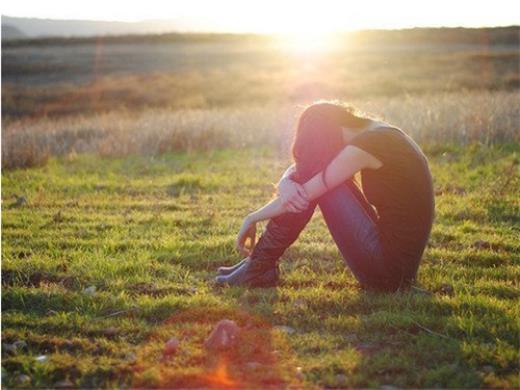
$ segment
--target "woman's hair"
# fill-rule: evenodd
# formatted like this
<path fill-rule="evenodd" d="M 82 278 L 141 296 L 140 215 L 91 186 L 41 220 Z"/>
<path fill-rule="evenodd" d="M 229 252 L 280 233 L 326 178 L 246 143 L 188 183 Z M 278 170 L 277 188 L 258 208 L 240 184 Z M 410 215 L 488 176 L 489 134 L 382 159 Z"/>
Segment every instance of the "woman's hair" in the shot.
<path fill-rule="evenodd" d="M 353 107 L 341 103 L 333 102 L 317 102 L 307 107 L 300 116 L 296 129 L 292 146 L 292 153 L 296 169 L 296 173 L 295 180 L 303 183 L 325 168 L 334 157 L 343 149 L 344 145 L 342 127 L 357 128 L 363 127 L 366 122 L 367 118 L 358 113 Z"/>

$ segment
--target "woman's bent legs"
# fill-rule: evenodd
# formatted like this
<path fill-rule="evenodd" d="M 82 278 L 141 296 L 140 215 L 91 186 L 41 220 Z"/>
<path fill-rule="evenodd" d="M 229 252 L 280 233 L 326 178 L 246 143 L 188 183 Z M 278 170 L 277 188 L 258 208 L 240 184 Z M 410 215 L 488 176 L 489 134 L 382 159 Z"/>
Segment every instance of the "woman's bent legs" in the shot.
<path fill-rule="evenodd" d="M 363 287 L 380 290 L 394 290 L 398 288 L 400 281 L 396 277 L 392 266 L 384 256 L 377 223 L 377 217 L 374 211 L 354 182 L 350 180 L 323 194 L 319 200 L 319 206 L 332 236 L 345 261 Z"/>
<path fill-rule="evenodd" d="M 366 288 L 381 290 L 395 290 L 399 288 L 401 283 L 401 274 L 397 275 L 394 264 L 389 263 L 384 257 L 377 222 L 377 216 L 373 209 L 355 183 L 350 180 L 325 193 L 319 199 L 312 202 L 307 209 L 299 213 L 285 213 L 270 220 L 249 258 L 227 275 L 217 276 L 217 283 L 238 285 L 261 286 L 275 285 L 278 280 L 278 271 L 277 262 L 284 252 L 298 237 L 312 216 L 316 205 L 319 205 L 329 230 L 345 261 L 359 282 Z"/>

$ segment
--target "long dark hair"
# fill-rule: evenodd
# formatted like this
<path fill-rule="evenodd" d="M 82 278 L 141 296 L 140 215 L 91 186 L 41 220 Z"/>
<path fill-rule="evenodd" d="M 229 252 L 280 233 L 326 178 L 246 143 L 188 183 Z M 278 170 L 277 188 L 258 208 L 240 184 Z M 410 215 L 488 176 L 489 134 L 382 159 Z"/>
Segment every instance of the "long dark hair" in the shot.
<path fill-rule="evenodd" d="M 342 127 L 357 128 L 362 128 L 368 119 L 359 115 L 355 109 L 351 106 L 336 102 L 318 102 L 307 107 L 300 116 L 294 136 L 292 148 L 292 153 L 296 168 L 296 173 L 295 180 L 303 183 L 325 168 L 334 157 L 343 149 L 344 145 Z"/>

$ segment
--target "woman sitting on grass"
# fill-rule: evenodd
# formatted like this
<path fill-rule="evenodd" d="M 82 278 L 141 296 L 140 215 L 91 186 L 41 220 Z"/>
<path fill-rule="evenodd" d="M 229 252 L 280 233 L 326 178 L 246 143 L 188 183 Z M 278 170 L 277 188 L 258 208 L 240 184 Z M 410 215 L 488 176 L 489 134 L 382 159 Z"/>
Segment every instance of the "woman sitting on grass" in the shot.
<path fill-rule="evenodd" d="M 429 236 L 434 215 L 434 200 L 431 176 L 426 158 L 417 144 L 400 129 L 359 114 L 348 106 L 332 103 L 317 103 L 308 107 L 299 118 L 292 149 L 294 164 L 289 167 L 278 184 L 278 196 L 261 208 L 246 217 L 237 238 L 237 248 L 247 257 L 233 267 L 221 267 L 216 281 L 220 284 L 266 287 L 276 285 L 279 273 L 277 262 L 283 253 L 296 239 L 310 219 L 318 204 L 329 230 L 344 259 L 363 288 L 384 291 L 393 291 L 408 287 L 414 282 L 420 261 Z M 269 219 L 265 230 L 255 246 L 256 222 Z M 361 170 L 363 192 L 358 188 L 352 177 Z"/>

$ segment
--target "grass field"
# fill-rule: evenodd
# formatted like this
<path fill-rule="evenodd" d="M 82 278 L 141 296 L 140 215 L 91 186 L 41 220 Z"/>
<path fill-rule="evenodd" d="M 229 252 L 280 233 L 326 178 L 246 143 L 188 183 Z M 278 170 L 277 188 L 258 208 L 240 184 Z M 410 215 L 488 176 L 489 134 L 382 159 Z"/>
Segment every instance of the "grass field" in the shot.
<path fill-rule="evenodd" d="M 192 386 L 309 387 L 475 387 L 519 388 L 519 366 L 520 190 L 518 143 L 495 146 L 441 147 L 427 149 L 435 182 L 437 213 L 432 235 L 419 272 L 418 289 L 406 293 L 376 295 L 359 290 L 332 241 L 318 211 L 296 244 L 283 257 L 281 286 L 271 289 L 217 288 L 212 281 L 217 266 L 239 261 L 233 242 L 244 215 L 270 198 L 272 186 L 289 161 L 271 148 L 263 148 L 107 158 L 85 155 L 53 158 L 43 167 L 6 171 L 2 175 L 2 383 L 7 387 L 46 387 L 64 385 L 87 387 L 138 386 Z M 243 329 L 239 346 L 222 355 L 207 352 L 202 344 L 214 325 L 223 318 L 236 320 Z M 161 359 L 164 342 L 173 335 L 181 341 L 179 351 L 169 359 Z M 23 340 L 18 351 L 7 351 L 6 345 Z"/>
<path fill-rule="evenodd" d="M 518 26 L 502 29 L 411 29 L 399 31 L 375 31 L 337 37 L 335 44 L 327 50 L 306 52 L 304 47 L 291 47 L 275 40 L 259 36 L 193 36 L 103 37 L 87 39 L 42 40 L 14 42 L 2 46 L 2 116 L 4 121 L 29 117 L 35 119 L 68 115 L 104 113 L 109 111 L 125 109 L 133 112 L 154 108 L 181 109 L 208 109 L 270 104 L 292 104 L 327 98 L 346 99 L 472 91 L 517 91 L 520 87 L 520 38 Z"/>
<path fill-rule="evenodd" d="M 224 148 L 267 147 L 287 155 L 297 118 L 305 104 L 271 104 L 221 108 L 176 110 L 160 108 L 153 108 L 143 111 L 122 110 L 105 113 L 56 118 L 24 119 L 9 123 L 2 130 L 2 165 L 4 169 L 44 165 L 50 156 L 68 156 L 85 153 L 106 156 L 122 156 L 135 154 L 155 156 L 166 152 L 218 150 Z M 377 117 L 399 125 L 404 124 L 412 137 L 422 145 L 430 146 L 452 144 L 464 146 L 476 143 L 488 145 L 520 142 L 520 111 L 518 107 L 520 92 L 516 91 L 466 92 L 395 96 L 390 97 L 355 98 L 347 101 Z"/>

